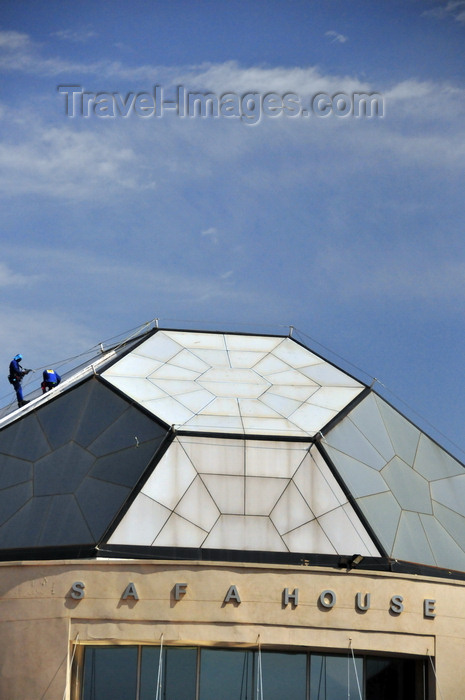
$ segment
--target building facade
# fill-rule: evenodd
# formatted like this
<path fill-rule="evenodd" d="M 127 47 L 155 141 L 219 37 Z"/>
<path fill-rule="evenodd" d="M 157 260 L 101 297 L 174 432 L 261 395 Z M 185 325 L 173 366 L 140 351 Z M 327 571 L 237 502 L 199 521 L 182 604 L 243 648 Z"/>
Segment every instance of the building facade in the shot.
<path fill-rule="evenodd" d="M 465 467 L 366 385 L 290 337 L 155 329 L 105 351 L 88 365 L 67 376 L 57 388 L 0 419 L 0 595 L 2 633 L 0 637 L 0 696 L 13 700 L 208 700 L 251 699 L 339 700 L 344 698 L 456 700 L 464 694 L 465 606 Z"/>

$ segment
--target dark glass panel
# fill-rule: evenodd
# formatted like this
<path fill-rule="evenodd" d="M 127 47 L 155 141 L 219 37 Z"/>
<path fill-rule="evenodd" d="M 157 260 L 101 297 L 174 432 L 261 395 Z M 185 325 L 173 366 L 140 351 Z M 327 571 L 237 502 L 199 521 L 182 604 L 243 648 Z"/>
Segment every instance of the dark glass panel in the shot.
<path fill-rule="evenodd" d="M 287 653 L 267 652 L 261 654 L 262 679 L 263 689 L 263 695 L 266 700 L 306 700 L 306 695 L 307 655 L 304 653 Z M 255 653 L 255 660 L 256 674 L 259 670 L 258 661 L 258 653 Z M 254 685 L 257 686 L 257 680 Z"/>
<path fill-rule="evenodd" d="M 46 520 L 38 543 L 39 546 L 57 546 L 61 545 L 65 542 L 70 545 L 75 544 L 84 544 L 92 542 L 92 536 L 83 517 L 82 513 L 73 495 L 53 496 L 52 497 Z"/>
<path fill-rule="evenodd" d="M 137 647 L 88 647 L 85 651 L 82 700 L 136 700 L 137 678 Z"/>
<path fill-rule="evenodd" d="M 50 497 L 37 497 L 30 500 L 0 528 L 0 546 L 3 548 L 23 548 L 37 546 L 44 523 L 45 523 L 51 499 Z"/>
<path fill-rule="evenodd" d="M 87 387 L 86 405 L 86 409 L 83 414 L 76 432 L 75 439 L 82 446 L 86 447 L 92 442 L 127 409 L 128 403 L 122 399 L 115 393 L 101 384 L 101 383 L 94 379 L 83 385 Z"/>
<path fill-rule="evenodd" d="M 0 432 L 0 548 L 95 544 L 107 529 L 155 454 L 166 433 L 156 422 L 94 378 L 93 378 L 37 409 L 37 414 L 26 416 Z M 91 443 L 99 456 L 98 460 L 85 446 Z M 69 499 L 59 497 L 69 495 Z"/>
<path fill-rule="evenodd" d="M 90 390 L 90 382 L 86 382 L 70 391 L 60 395 L 54 400 L 37 410 L 37 418 L 43 429 L 51 446 L 55 449 L 63 445 L 73 439 L 87 402 L 87 398 Z"/>
<path fill-rule="evenodd" d="M 89 475 L 99 479 L 131 487 L 135 485 L 156 452 L 161 441 L 161 438 L 138 446 L 134 445 L 130 448 L 97 459 Z"/>
<path fill-rule="evenodd" d="M 96 541 L 98 541 L 130 493 L 130 489 L 120 486 L 88 477 L 87 476 L 75 494 L 78 502 L 81 508 L 87 523 Z"/>
<path fill-rule="evenodd" d="M 196 688 L 197 649 L 175 648 L 163 648 L 162 655 L 161 682 L 161 690 L 160 699 L 165 700 L 195 700 Z M 142 647 L 142 656 L 140 690 L 140 700 L 155 700 L 160 661 L 160 648 L 154 647 Z"/>
<path fill-rule="evenodd" d="M 129 408 L 126 412 L 115 421 L 88 446 L 89 451 L 98 457 L 104 455 L 137 445 L 164 436 L 167 432 L 154 421 L 147 417 L 140 411 L 134 408 Z"/>
<path fill-rule="evenodd" d="M 245 650 L 216 650 L 202 649 L 201 654 L 200 681 L 200 700 L 243 700 L 252 698 L 253 660 L 253 652 Z"/>
<path fill-rule="evenodd" d="M 393 700 L 413 700 L 424 697 L 423 680 L 422 674 L 418 672 L 418 667 L 423 664 L 414 659 L 367 657 L 366 662 L 366 700 Z"/>
<path fill-rule="evenodd" d="M 4 455 L 0 455 L 0 490 L 28 481 L 32 479 L 32 463 Z M 2 513 L 1 507 L 0 509 L 0 513 Z"/>
<path fill-rule="evenodd" d="M 40 426 L 34 414 L 30 414 L 7 427 L 0 432 L 0 450 L 2 453 L 26 460 L 34 461 L 51 451 L 50 447 Z"/>
<path fill-rule="evenodd" d="M 25 482 L 25 483 L 0 491 L 0 524 L 2 524 L 8 521 L 10 517 L 20 509 L 32 496 L 32 482 Z M 3 527 L 0 526 L 0 547 L 2 546 L 3 538 Z"/>
<path fill-rule="evenodd" d="M 73 493 L 79 486 L 90 469 L 94 460 L 93 456 L 75 443 L 68 443 L 40 460 L 34 465 L 34 492 L 36 496 Z"/>
<path fill-rule="evenodd" d="M 356 673 L 354 667 L 354 662 L 351 655 L 343 656 L 336 656 L 312 654 L 310 670 L 310 700 L 342 700 L 348 697 L 349 690 L 351 697 L 360 697 L 359 687 L 363 697 L 363 661 L 360 657 L 355 659 Z"/>

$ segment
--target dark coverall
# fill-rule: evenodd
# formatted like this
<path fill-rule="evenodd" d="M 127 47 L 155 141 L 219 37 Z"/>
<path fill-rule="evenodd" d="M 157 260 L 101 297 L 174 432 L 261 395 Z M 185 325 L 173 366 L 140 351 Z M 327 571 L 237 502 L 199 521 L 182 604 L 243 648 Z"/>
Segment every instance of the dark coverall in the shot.
<path fill-rule="evenodd" d="M 10 362 L 9 369 L 9 379 L 15 390 L 18 403 L 18 408 L 22 406 L 26 403 L 23 398 L 23 393 L 21 383 L 23 378 L 30 370 L 24 370 L 19 363 L 20 360 L 14 359 Z"/>
<path fill-rule="evenodd" d="M 43 381 L 41 385 L 42 390 L 44 394 L 48 390 L 50 390 L 61 382 L 61 378 L 59 374 L 55 371 L 51 369 L 48 369 L 43 371 Z"/>

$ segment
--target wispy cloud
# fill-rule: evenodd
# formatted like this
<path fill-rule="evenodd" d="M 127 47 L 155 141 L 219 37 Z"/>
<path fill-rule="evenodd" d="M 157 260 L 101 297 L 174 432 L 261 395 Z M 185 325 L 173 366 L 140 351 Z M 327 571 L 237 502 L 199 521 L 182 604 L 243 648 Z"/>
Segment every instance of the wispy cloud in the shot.
<path fill-rule="evenodd" d="M 441 2 L 435 7 L 423 12 L 422 15 L 428 17 L 434 17 L 442 19 L 448 17 L 452 18 L 459 23 L 465 24 L 465 0 L 448 0 L 445 2 Z"/>
<path fill-rule="evenodd" d="M 55 37 L 59 39 L 64 41 L 68 41 L 74 43 L 86 43 L 90 40 L 98 36 L 97 32 L 89 29 L 74 30 L 70 29 L 64 29 L 66 30 L 61 30 L 51 33 L 50 36 Z"/>
<path fill-rule="evenodd" d="M 0 31 L 0 49 L 10 51 L 14 51 L 20 49 L 30 48 L 32 44 L 30 38 L 27 34 L 14 31 Z"/>
<path fill-rule="evenodd" d="M 119 298 L 118 304 L 125 306 L 121 294 L 121 284 L 142 298 L 153 298 L 162 306 L 169 304 L 193 307 L 197 304 L 222 299 L 232 303 L 246 303 L 248 299 L 254 298 L 254 292 L 244 287 L 236 288 L 226 281 L 232 276 L 232 270 L 220 276 L 214 270 L 201 273 L 195 271 L 179 272 L 177 262 L 173 267 L 165 266 L 154 275 L 153 264 L 139 261 L 121 263 L 110 256 L 100 254 L 91 256 L 71 246 L 70 249 L 45 247 L 27 250 L 24 257 L 24 266 L 43 265 L 47 275 L 56 283 L 58 278 L 59 286 L 79 289 L 84 308 L 87 302 L 86 290 L 88 286 L 90 296 L 95 293 L 93 281 L 97 278 L 107 291 L 112 289 L 114 293 L 108 296 L 112 299 Z"/>
<path fill-rule="evenodd" d="M 325 33 L 325 36 L 329 37 L 331 39 L 332 43 L 345 43 L 348 41 L 348 37 L 333 30 L 330 30 Z"/>
<path fill-rule="evenodd" d="M 369 83 L 350 76 L 324 75 L 314 66 L 288 68 L 286 67 L 242 66 L 236 61 L 179 66 L 151 65 L 127 66 L 121 61 L 104 60 L 93 62 L 73 62 L 58 55 L 45 55 L 45 48 L 32 41 L 27 34 L 0 31 L 0 68 L 5 71 L 44 76 L 79 75 L 81 80 L 86 77 L 97 76 L 100 81 L 116 77 L 121 81 L 148 81 L 147 89 L 156 83 L 167 87 L 181 85 L 194 88 L 212 90 L 220 94 L 230 91 L 240 93 L 252 91 L 297 92 L 365 91 L 371 88 Z M 338 39 L 333 37 L 334 42 L 347 40 L 341 34 Z M 106 89 L 103 84 L 100 89 Z"/>
<path fill-rule="evenodd" d="M 0 288 L 10 288 L 30 286 L 31 285 L 42 277 L 34 274 L 30 276 L 11 270 L 4 262 L 0 262 Z"/>
<path fill-rule="evenodd" d="M 22 135 L 16 139 L 0 143 L 0 186 L 3 192 L 12 195 L 28 193 L 38 193 L 56 197 L 63 197 L 75 200 L 91 197 L 97 188 L 102 194 L 108 187 L 122 191 L 155 189 L 156 185 L 154 179 L 137 167 L 138 157 L 130 145 L 121 145 L 118 136 L 106 133 L 103 139 L 97 133 L 74 131 L 71 126 L 59 127 L 47 127 L 25 121 Z"/>
<path fill-rule="evenodd" d="M 208 237 L 213 243 L 217 244 L 219 238 L 218 233 L 218 229 L 215 227 L 211 227 L 201 232 L 202 237 Z"/>
<path fill-rule="evenodd" d="M 348 304 L 353 304 L 358 300 L 371 298 L 373 304 L 386 303 L 414 304 L 420 302 L 429 305 L 440 306 L 447 302 L 451 311 L 451 304 L 457 303 L 457 312 L 461 308 L 460 303 L 465 293 L 465 261 L 456 259 L 446 254 L 439 256 L 432 251 L 428 254 L 425 249 L 420 256 L 414 246 L 406 244 L 395 246 L 395 250 L 384 252 L 381 259 L 375 251 L 361 251 L 358 246 L 346 247 L 344 252 L 338 251 L 334 246 L 326 248 L 316 259 L 312 277 L 322 293 L 330 297 L 337 296 Z M 354 277 L 358 281 L 354 285 Z"/>

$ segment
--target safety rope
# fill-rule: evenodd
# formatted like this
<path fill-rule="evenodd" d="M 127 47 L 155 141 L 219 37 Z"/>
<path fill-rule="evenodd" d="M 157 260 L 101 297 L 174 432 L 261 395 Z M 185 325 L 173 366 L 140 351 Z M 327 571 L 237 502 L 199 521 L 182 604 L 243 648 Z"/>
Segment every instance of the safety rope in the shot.
<path fill-rule="evenodd" d="M 263 700 L 263 689 L 262 666 L 261 646 L 260 641 L 260 635 L 258 635 L 257 643 L 258 645 L 258 649 L 257 672 L 257 700 Z"/>
<path fill-rule="evenodd" d="M 429 653 L 429 650 L 427 650 L 427 654 L 430 661 L 433 672 L 435 679 L 436 687 L 439 692 L 440 697 L 443 698 L 440 688 L 436 672 L 432 657 Z"/>
<path fill-rule="evenodd" d="M 301 330 L 293 326 L 284 326 L 278 323 L 276 327 L 289 329 L 289 337 L 296 335 L 308 340 L 322 348 L 327 352 L 350 366 L 358 372 L 369 378 L 371 387 L 376 383 L 383 387 L 395 400 L 401 403 L 418 418 L 433 432 L 446 441 L 463 455 L 465 450 L 439 430 L 409 404 L 397 395 L 378 379 L 373 377 L 367 372 Z M 153 325 L 158 329 L 160 318 L 156 318 L 95 345 L 82 353 L 35 368 L 33 372 L 42 370 L 52 366 L 58 369 L 85 356 L 98 350 L 102 351 L 103 343 L 109 343 L 118 338 L 124 338 L 113 348 L 117 350 L 123 345 L 142 331 L 148 332 L 149 327 Z M 192 324 L 198 322 L 177 319 L 163 319 L 164 322 L 185 323 Z M 6 398 L 11 397 L 11 392 L 0 397 L 0 406 Z M 28 385 L 32 379 L 32 377 L 24 381 L 24 388 Z M 8 402 L 8 407 L 14 406 L 15 401 Z M 255 324 L 256 328 L 265 326 L 263 324 Z M 234 323 L 231 325 L 245 325 L 238 323 Z"/>
<path fill-rule="evenodd" d="M 403 399 L 397 395 L 388 387 L 382 382 L 344 357 L 329 348 L 302 331 L 293 327 L 294 331 L 299 335 L 306 339 L 310 340 L 312 344 L 315 343 L 329 353 L 357 371 L 370 379 L 370 389 L 377 383 L 389 394 L 392 396 L 395 402 L 402 403 L 404 407 L 424 423 L 425 426 L 428 426 L 428 429 L 446 441 L 463 455 L 465 454 L 465 450 L 453 441 L 453 440 L 438 429 L 426 418 Z"/>
<path fill-rule="evenodd" d="M 73 650 L 70 661 L 67 671 L 67 675 L 64 692 L 63 696 L 63 700 L 66 700 L 70 683 L 71 675 L 72 668 L 77 647 L 77 643 L 79 638 L 79 633 L 77 633 L 73 643 Z"/>
<path fill-rule="evenodd" d="M 357 686 L 360 700 L 363 700 L 359 681 L 357 669 L 355 659 L 354 652 L 352 646 L 352 640 L 353 639 L 349 638 L 349 649 L 352 655 L 352 657 Z M 350 689 L 349 674 L 348 677 L 348 699 L 350 700 Z M 349 673 L 349 655 L 348 657 L 348 675 Z"/>
<path fill-rule="evenodd" d="M 107 350 L 103 350 L 103 352 L 107 352 L 112 349 L 117 350 L 126 343 L 138 335 L 147 332 L 150 326 L 154 323 L 158 328 L 158 317 L 136 327 L 105 340 L 78 354 L 65 358 L 47 363 L 47 365 L 37 367 L 32 370 L 31 374 L 52 367 L 58 370 L 67 365 L 74 363 L 82 358 L 88 357 L 90 359 L 98 353 L 102 353 L 102 346 L 107 345 Z M 24 389 L 34 380 L 32 376 L 26 375 L 22 382 Z M 3 401 L 11 396 L 11 391 L 0 397 L 0 406 Z M 112 341 L 123 338 L 114 348 L 108 346 Z M 16 402 L 15 398 L 4 407 L 13 407 Z"/>
<path fill-rule="evenodd" d="M 243 665 L 241 683 L 240 696 L 240 700 L 248 700 L 248 695 L 249 687 L 248 689 L 249 679 L 249 653 L 247 650 L 244 652 L 244 656 Z"/>
<path fill-rule="evenodd" d="M 160 648 L 159 661 L 158 672 L 157 683 L 156 696 L 156 700 L 160 700 L 162 691 L 162 674 L 163 652 L 163 632 L 160 639 Z"/>

